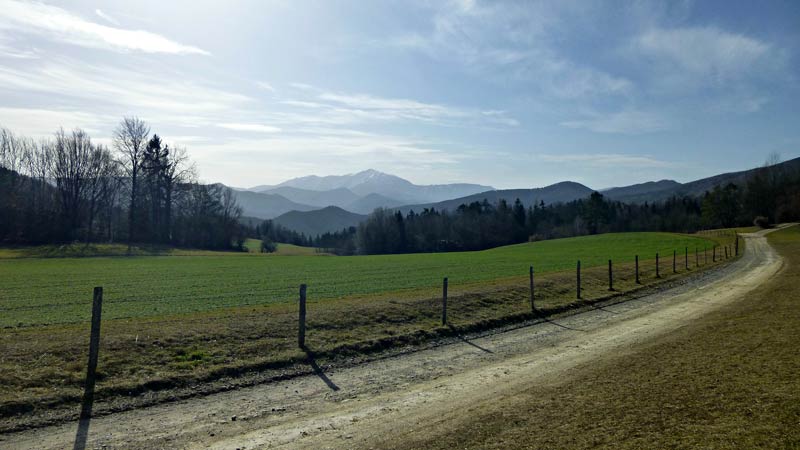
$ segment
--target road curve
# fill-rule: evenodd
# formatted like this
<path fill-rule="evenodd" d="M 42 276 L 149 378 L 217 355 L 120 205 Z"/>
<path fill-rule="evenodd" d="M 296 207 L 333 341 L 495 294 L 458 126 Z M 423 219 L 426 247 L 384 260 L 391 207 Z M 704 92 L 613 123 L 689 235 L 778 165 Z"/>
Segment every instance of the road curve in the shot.
<path fill-rule="evenodd" d="M 381 443 L 443 423 L 449 415 L 458 414 L 487 399 L 513 395 L 527 386 L 555 382 L 569 371 L 592 360 L 619 353 L 671 331 L 708 312 L 745 297 L 748 292 L 772 278 L 782 267 L 782 259 L 766 242 L 766 231 L 746 235 L 746 250 L 742 258 L 695 281 L 626 302 L 602 306 L 581 313 L 509 331 L 333 371 L 105 416 L 82 424 L 64 424 L 0 436 L 0 447 L 30 449 L 67 448 L 217 448 L 222 449 L 283 447 L 290 448 L 360 448 L 381 447 Z"/>

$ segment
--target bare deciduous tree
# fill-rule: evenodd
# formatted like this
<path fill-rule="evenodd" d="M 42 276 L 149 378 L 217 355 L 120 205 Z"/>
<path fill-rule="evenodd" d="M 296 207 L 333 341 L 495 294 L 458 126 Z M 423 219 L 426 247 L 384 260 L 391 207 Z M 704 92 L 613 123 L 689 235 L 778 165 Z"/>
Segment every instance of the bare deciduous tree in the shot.
<path fill-rule="evenodd" d="M 135 219 L 139 174 L 150 131 L 146 123 L 136 117 L 125 117 L 115 130 L 113 140 L 115 149 L 119 152 L 124 167 L 130 180 L 129 226 L 128 243 L 129 250 L 134 239 L 135 227 Z"/>
<path fill-rule="evenodd" d="M 89 167 L 91 163 L 91 156 L 94 148 L 89 137 L 83 130 L 75 129 L 69 135 L 61 128 L 56 134 L 56 140 L 53 148 L 52 177 L 55 181 L 58 191 L 63 221 L 62 235 L 68 239 L 73 239 L 75 233 L 80 226 L 81 208 L 89 178 Z"/>

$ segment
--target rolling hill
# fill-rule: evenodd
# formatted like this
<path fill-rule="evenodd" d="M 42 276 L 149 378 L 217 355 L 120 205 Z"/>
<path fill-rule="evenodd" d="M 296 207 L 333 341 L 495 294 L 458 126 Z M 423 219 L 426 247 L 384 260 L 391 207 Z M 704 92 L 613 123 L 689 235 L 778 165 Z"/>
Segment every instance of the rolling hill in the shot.
<path fill-rule="evenodd" d="M 340 231 L 351 226 L 356 226 L 367 217 L 360 214 L 356 214 L 335 206 L 330 206 L 325 208 L 309 211 L 291 211 L 274 218 L 274 222 L 285 227 L 310 236 L 315 236 L 328 232 Z"/>
<path fill-rule="evenodd" d="M 402 202 L 377 194 L 373 193 L 361 198 L 343 207 L 346 210 L 361 214 L 368 214 L 380 207 L 387 208 L 393 208 L 402 206 Z"/>
<path fill-rule="evenodd" d="M 238 204 L 242 207 L 243 215 L 261 219 L 271 219 L 290 211 L 310 211 L 317 207 L 294 202 L 280 195 L 234 190 Z"/>

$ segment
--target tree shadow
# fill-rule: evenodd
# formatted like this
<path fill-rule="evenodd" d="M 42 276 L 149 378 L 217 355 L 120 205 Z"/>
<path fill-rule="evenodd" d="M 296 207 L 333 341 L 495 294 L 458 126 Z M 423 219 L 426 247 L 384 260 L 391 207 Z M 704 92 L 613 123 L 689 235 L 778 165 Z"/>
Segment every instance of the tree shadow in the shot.
<path fill-rule="evenodd" d="M 315 375 L 317 375 L 331 390 L 335 391 L 339 391 L 340 389 L 324 372 L 321 367 L 317 363 L 315 358 L 314 353 L 311 349 L 304 345 L 302 349 L 306 354 L 306 361 L 311 367 Z"/>

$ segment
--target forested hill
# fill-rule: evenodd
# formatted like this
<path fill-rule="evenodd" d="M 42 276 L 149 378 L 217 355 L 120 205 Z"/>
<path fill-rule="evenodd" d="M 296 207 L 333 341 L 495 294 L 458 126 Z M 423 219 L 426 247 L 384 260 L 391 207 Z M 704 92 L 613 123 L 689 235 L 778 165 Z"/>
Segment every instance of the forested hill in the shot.
<path fill-rule="evenodd" d="M 461 205 L 485 200 L 492 205 L 503 199 L 511 205 L 517 198 L 526 207 L 537 205 L 542 202 L 546 204 L 563 203 L 587 197 L 594 191 L 590 188 L 579 183 L 567 181 L 540 188 L 493 190 L 445 201 L 434 203 L 403 206 L 395 209 L 405 215 L 410 211 L 420 212 L 426 208 L 430 209 L 454 211 Z"/>
<path fill-rule="evenodd" d="M 675 196 L 690 196 L 699 197 L 712 190 L 717 186 L 723 186 L 731 183 L 743 188 L 747 182 L 761 167 L 749 170 L 725 173 L 681 184 L 670 180 L 609 189 L 602 192 L 607 198 L 628 203 L 638 203 L 662 201 Z M 800 169 L 800 158 L 796 158 L 772 165 L 773 172 L 794 172 Z"/>
<path fill-rule="evenodd" d="M 330 206 L 325 208 L 317 210 L 301 212 L 302 211 L 291 211 L 275 218 L 273 222 L 289 229 L 305 235 L 309 237 L 314 237 L 326 233 L 340 231 L 347 228 L 356 226 L 366 218 L 366 215 L 356 214 L 335 206 Z"/>

